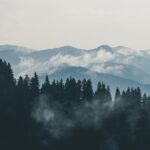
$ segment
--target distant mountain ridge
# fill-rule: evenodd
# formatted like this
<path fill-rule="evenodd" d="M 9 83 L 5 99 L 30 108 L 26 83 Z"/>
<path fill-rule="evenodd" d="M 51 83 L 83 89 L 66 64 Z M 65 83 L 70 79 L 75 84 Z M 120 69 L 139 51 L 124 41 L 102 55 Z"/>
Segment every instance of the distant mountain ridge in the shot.
<path fill-rule="evenodd" d="M 145 50 L 139 51 L 129 48 L 121 46 L 113 47 L 106 45 L 102 45 L 96 48 L 87 50 L 77 48 L 70 46 L 66 46 L 58 48 L 41 50 L 34 50 L 29 48 L 25 48 L 20 46 L 10 45 L 0 45 L 0 58 L 4 59 L 12 64 L 12 67 L 16 76 L 28 74 L 31 75 L 36 71 L 40 75 L 42 80 L 44 75 L 48 74 L 52 78 L 64 78 L 70 75 L 80 78 L 86 77 L 96 81 L 98 80 L 102 80 L 105 82 L 109 81 L 114 87 L 120 86 L 121 87 L 133 86 L 133 87 L 137 86 L 141 86 L 145 91 L 149 91 L 150 77 L 150 71 L 149 67 L 150 57 L 150 50 Z M 115 82 L 111 83 L 114 79 Z M 88 71 L 91 74 L 87 74 Z"/>
<path fill-rule="evenodd" d="M 131 87 L 135 88 L 140 87 L 142 91 L 147 92 L 145 93 L 150 93 L 150 84 L 144 85 L 146 84 L 141 84 L 138 82 L 131 80 L 130 80 L 116 76 L 110 74 L 102 73 L 92 72 L 85 68 L 79 67 L 75 67 L 65 66 L 60 69 L 56 70 L 55 72 L 50 75 L 49 76 L 50 81 L 54 80 L 52 79 L 58 80 L 63 79 L 61 78 L 65 79 L 69 77 L 73 77 L 78 80 L 79 79 L 84 79 L 82 78 L 91 79 L 93 83 L 94 89 L 96 88 L 98 82 L 103 82 L 108 85 L 109 85 L 112 91 L 111 91 L 114 96 L 115 90 L 118 86 L 121 90 L 126 89 L 129 87 Z M 45 75 L 41 76 L 40 77 L 41 81 L 44 81 L 45 79 Z"/>

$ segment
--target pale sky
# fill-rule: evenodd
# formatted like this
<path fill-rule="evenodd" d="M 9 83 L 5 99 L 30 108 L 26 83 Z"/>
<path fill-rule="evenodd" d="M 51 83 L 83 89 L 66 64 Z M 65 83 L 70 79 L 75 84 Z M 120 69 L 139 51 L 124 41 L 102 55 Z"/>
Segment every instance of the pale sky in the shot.
<path fill-rule="evenodd" d="M 150 49 L 150 0 L 0 0 L 0 44 L 12 44 L 30 47 L 30 48 L 39 49 L 58 47 L 66 45 L 70 45 L 81 48 L 88 49 L 96 47 L 103 44 L 107 44 L 112 46 L 116 46 L 120 45 L 129 47 L 137 49 Z"/>

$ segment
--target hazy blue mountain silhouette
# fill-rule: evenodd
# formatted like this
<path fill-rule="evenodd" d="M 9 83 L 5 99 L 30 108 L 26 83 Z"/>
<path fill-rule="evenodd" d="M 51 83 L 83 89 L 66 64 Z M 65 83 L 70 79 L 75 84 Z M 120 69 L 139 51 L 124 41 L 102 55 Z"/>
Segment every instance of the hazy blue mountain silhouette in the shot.
<path fill-rule="evenodd" d="M 11 45 L 0 45 L 0 58 L 4 59 L 12 64 L 15 76 L 22 73 L 32 74 L 35 70 L 40 75 L 42 80 L 47 73 L 51 79 L 56 78 L 56 79 L 65 78 L 69 76 L 72 76 L 80 79 L 85 77 L 86 78 L 91 78 L 95 84 L 98 81 L 102 81 L 108 84 L 112 87 L 120 87 L 121 89 L 126 88 L 129 86 L 135 87 L 139 86 L 146 92 L 150 92 L 150 85 L 149 87 L 150 79 L 150 71 L 149 67 L 150 57 L 150 50 L 145 50 L 138 52 L 129 48 L 121 46 L 116 47 L 112 47 L 107 45 L 102 45 L 96 48 L 88 50 L 81 49 L 70 46 L 66 46 L 58 48 L 41 50 L 35 50 L 19 46 Z M 107 52 L 105 53 L 116 58 L 108 61 L 100 62 L 103 60 L 98 60 L 97 59 L 97 63 L 93 62 L 87 67 L 82 67 L 82 60 L 85 56 L 90 57 L 90 61 L 100 54 L 102 59 L 103 59 L 103 52 Z M 69 64 L 71 63 L 66 62 L 59 65 L 60 66 L 54 66 L 57 62 L 49 61 L 56 56 L 62 57 L 64 56 L 68 56 L 72 58 L 78 58 L 80 62 L 78 66 L 73 66 Z M 22 58 L 26 61 L 30 59 L 34 62 L 30 67 L 30 62 L 28 67 L 23 67 L 21 60 Z M 98 69 L 93 71 L 92 68 L 96 66 L 94 65 L 101 66 L 106 70 L 102 71 Z M 114 68 L 118 68 L 116 67 L 121 66 L 121 73 L 118 73 Z M 45 65 L 49 69 L 45 71 Z M 54 69 L 53 73 L 48 71 Z M 24 62 L 25 64 L 29 62 Z M 80 65 L 81 62 L 81 67 Z"/>

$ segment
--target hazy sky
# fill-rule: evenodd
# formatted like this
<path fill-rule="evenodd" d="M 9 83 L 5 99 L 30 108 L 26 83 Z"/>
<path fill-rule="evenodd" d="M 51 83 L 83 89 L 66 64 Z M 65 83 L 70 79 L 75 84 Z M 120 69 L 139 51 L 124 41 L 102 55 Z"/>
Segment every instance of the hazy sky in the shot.
<path fill-rule="evenodd" d="M 0 0 L 0 44 L 15 44 L 29 47 L 39 49 L 57 47 L 65 45 L 70 45 L 75 46 L 81 48 L 85 48 L 89 49 L 98 46 L 102 44 L 108 44 L 114 46 L 122 45 L 137 49 L 145 49 L 150 48 L 150 0 Z"/>

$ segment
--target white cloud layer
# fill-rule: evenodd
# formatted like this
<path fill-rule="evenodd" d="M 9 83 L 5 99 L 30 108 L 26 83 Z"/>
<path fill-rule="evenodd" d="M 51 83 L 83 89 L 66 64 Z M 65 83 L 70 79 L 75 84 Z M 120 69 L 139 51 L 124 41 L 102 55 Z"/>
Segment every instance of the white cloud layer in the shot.
<path fill-rule="evenodd" d="M 91 70 L 92 71 L 102 73 L 107 73 L 122 76 L 124 72 L 124 69 L 131 65 L 140 68 L 138 61 L 143 62 L 141 61 L 146 59 L 144 58 L 143 60 L 143 55 L 141 54 L 146 52 L 142 51 L 139 54 L 139 51 L 135 51 L 130 49 L 124 48 L 119 48 L 121 49 L 116 49 L 109 51 L 108 51 L 104 49 L 99 49 L 98 51 L 94 52 L 90 52 L 86 51 L 80 55 L 66 54 L 57 53 L 53 56 L 49 56 L 49 59 L 39 60 L 41 59 L 36 60 L 31 57 L 20 57 L 20 62 L 17 67 L 20 71 L 19 75 L 23 75 L 27 74 L 31 75 L 36 71 L 40 74 L 46 74 L 44 73 L 50 74 L 54 73 L 57 70 L 64 65 L 66 65 L 76 67 L 83 67 Z M 144 69 L 143 65 L 142 63 L 141 67 L 142 71 Z M 148 56 L 148 51 L 147 54 Z"/>

